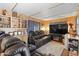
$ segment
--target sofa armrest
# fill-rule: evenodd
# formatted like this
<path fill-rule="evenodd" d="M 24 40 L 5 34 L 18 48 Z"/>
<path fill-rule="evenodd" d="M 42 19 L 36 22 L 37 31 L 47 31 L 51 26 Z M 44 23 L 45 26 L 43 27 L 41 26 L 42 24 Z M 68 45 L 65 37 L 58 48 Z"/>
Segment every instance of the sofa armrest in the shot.
<path fill-rule="evenodd" d="M 33 51 L 36 50 L 36 46 L 32 44 L 29 44 L 29 49 L 31 53 Z"/>
<path fill-rule="evenodd" d="M 4 56 L 4 53 L 0 53 L 0 56 Z"/>

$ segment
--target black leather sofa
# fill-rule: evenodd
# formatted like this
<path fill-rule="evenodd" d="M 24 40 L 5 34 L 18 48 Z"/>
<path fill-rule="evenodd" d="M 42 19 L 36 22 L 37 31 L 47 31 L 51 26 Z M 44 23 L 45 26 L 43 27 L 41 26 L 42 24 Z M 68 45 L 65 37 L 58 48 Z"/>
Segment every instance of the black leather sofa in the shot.
<path fill-rule="evenodd" d="M 51 36 L 49 35 L 47 35 L 43 32 L 45 31 L 40 30 L 38 31 L 30 31 L 29 34 L 28 43 L 31 44 L 35 45 L 37 49 L 38 48 L 42 46 L 50 41 L 51 41 Z"/>
<path fill-rule="evenodd" d="M 1 40 L 0 46 L 1 50 L 0 48 L 1 52 L 0 56 L 1 55 L 6 56 L 30 56 L 30 53 L 28 47 L 24 42 L 17 38 L 9 35 L 2 32 L 0 32 L 0 42 Z"/>

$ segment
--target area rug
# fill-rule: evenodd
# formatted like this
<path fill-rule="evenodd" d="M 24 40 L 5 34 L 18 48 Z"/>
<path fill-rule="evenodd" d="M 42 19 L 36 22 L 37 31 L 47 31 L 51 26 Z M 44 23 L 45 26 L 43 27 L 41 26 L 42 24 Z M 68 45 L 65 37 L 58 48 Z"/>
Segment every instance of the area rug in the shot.
<path fill-rule="evenodd" d="M 37 49 L 37 51 L 38 51 L 43 54 L 46 55 L 58 56 L 62 56 L 61 55 L 64 49 L 64 46 L 61 44 L 57 42 L 53 41 L 49 42 L 43 46 Z"/>

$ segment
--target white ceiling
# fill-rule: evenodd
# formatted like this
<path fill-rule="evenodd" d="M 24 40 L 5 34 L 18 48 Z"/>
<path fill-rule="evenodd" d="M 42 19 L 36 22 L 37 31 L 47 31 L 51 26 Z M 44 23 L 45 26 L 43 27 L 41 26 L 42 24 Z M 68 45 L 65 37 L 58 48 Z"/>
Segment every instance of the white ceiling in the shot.
<path fill-rule="evenodd" d="M 46 20 L 47 19 L 51 19 L 63 17 L 74 15 L 76 15 L 76 12 L 78 4 L 76 3 L 16 3 L 18 4 L 14 3 L 0 3 L 0 8 L 2 8 L 12 11 L 10 10 L 14 9 L 12 10 L 20 13 L 23 13 L 29 16 L 32 16 L 37 18 Z M 16 6 L 15 7 L 15 5 L 16 5 Z"/>

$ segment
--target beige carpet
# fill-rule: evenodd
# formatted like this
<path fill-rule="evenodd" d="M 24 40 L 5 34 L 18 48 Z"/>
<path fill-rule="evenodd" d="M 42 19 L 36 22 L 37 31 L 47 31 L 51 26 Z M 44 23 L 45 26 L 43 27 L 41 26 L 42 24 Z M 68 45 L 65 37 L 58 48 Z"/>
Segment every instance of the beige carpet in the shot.
<path fill-rule="evenodd" d="M 42 53 L 42 54 L 51 55 L 57 56 L 61 56 L 62 53 L 64 49 L 64 46 L 61 44 L 57 42 L 53 41 L 52 41 L 48 43 L 36 50 L 38 51 Z"/>

